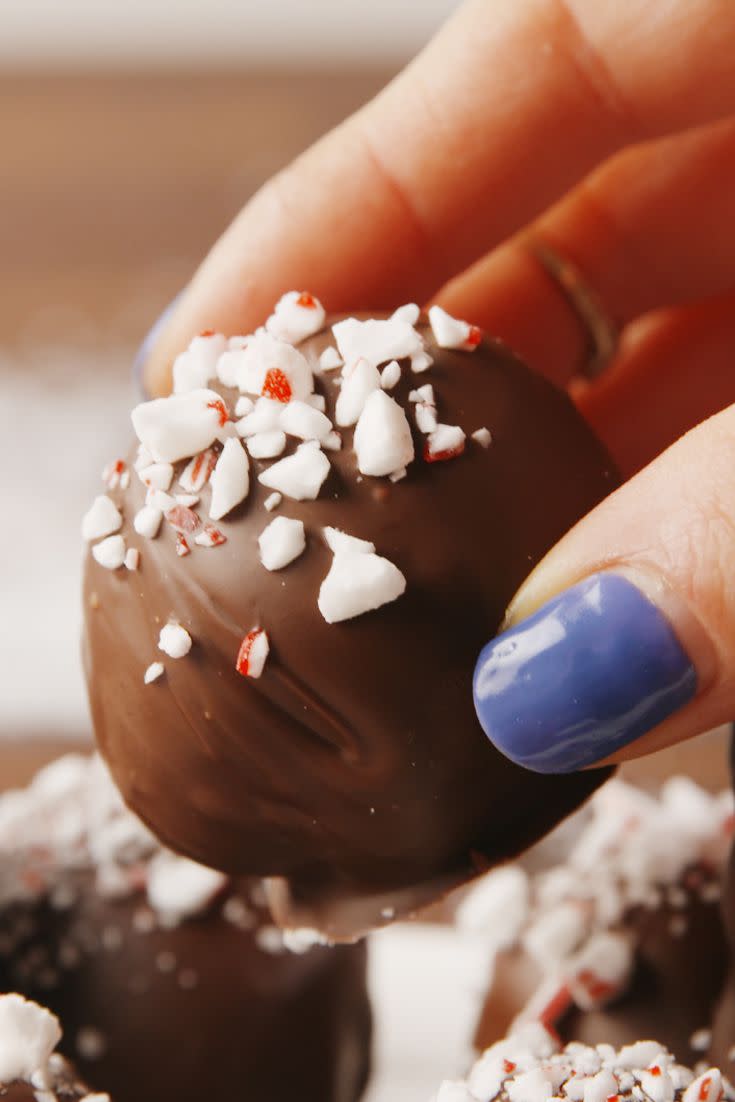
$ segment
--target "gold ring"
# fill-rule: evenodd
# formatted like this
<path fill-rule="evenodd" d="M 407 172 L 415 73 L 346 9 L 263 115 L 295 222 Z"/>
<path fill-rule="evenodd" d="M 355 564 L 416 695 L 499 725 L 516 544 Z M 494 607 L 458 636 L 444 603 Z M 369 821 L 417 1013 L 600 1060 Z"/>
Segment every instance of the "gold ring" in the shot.
<path fill-rule="evenodd" d="M 577 266 L 537 236 L 528 240 L 529 250 L 566 298 L 585 329 L 590 347 L 589 354 L 579 373 L 586 380 L 594 380 L 603 373 L 615 357 L 619 341 L 619 329 L 606 312 L 598 296 L 587 283 Z"/>

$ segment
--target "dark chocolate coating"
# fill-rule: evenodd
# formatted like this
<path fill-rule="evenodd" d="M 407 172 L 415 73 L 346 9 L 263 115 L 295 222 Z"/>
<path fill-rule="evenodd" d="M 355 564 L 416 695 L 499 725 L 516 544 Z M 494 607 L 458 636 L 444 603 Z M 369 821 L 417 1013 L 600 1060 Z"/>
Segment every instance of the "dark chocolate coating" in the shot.
<path fill-rule="evenodd" d="M 625 924 L 636 942 L 635 966 L 629 987 L 620 998 L 596 1010 L 571 1009 L 555 1026 L 563 1042 L 579 1041 L 589 1045 L 608 1043 L 618 1048 L 642 1038 L 656 1038 L 687 1065 L 701 1060 L 704 1052 L 691 1049 L 690 1039 L 696 1031 L 710 1026 L 713 1010 L 721 991 L 727 962 L 727 951 L 718 902 L 706 902 L 690 891 L 686 907 L 676 908 L 664 901 L 654 910 L 639 906 L 630 911 Z M 513 1020 L 542 978 L 536 964 L 520 947 L 500 953 L 475 1038 L 476 1046 L 481 1050 L 505 1036 Z M 676 934 L 671 921 L 686 920 L 685 932 Z"/>
<path fill-rule="evenodd" d="M 61 1083 L 46 1095 L 37 1088 L 27 1082 L 17 1081 L 7 1085 L 0 1085 L 0 1099 L 4 1102 L 38 1102 L 39 1097 L 56 1099 L 60 1102 L 82 1102 L 90 1092 L 82 1085 L 73 1079 L 66 1083 Z"/>
<path fill-rule="evenodd" d="M 302 955 L 266 952 L 257 947 L 254 930 L 244 930 L 221 917 L 221 899 L 203 916 L 188 919 L 175 928 L 141 932 L 133 923 L 145 902 L 139 894 L 115 900 L 100 897 L 86 871 L 64 882 L 76 888 L 77 900 L 69 909 L 53 908 L 46 900 L 32 907 L 15 905 L 0 915 L 0 937 L 22 925 L 26 932 L 9 955 L 0 956 L 0 985 L 42 1002 L 58 1015 L 65 1031 L 59 1049 L 72 1060 L 86 1080 L 99 1090 L 109 1090 L 115 1102 L 200 1102 L 216 1098 L 236 1102 L 356 1102 L 368 1078 L 370 1045 L 370 1012 L 365 985 L 365 946 L 315 948 Z M 92 1027 L 104 1042 L 99 1058 L 90 1058 L 78 1044 L 80 1031 Z M 58 966 L 59 952 L 70 945 L 78 949 L 78 962 Z"/>
<path fill-rule="evenodd" d="M 488 743 L 474 714 L 471 682 L 476 656 L 498 628 L 512 593 L 548 549 L 616 485 L 610 460 L 567 396 L 525 367 L 500 343 L 485 342 L 473 353 L 440 350 L 422 325 L 435 366 L 418 377 L 406 366 L 395 394 L 406 409 L 408 390 L 429 381 L 435 388 L 441 421 L 472 431 L 486 425 L 494 437 L 488 450 L 472 443 L 459 459 L 428 464 L 421 458 L 423 439 L 414 428 L 417 458 L 402 482 L 358 476 L 350 429 L 341 452 L 329 453 L 333 468 L 316 501 L 284 501 L 277 514 L 303 519 L 307 532 L 307 551 L 284 570 L 269 574 L 258 561 L 257 536 L 273 517 L 262 508 L 268 492 L 255 477 L 266 464 L 251 460 L 251 490 L 244 504 L 218 524 L 229 542 L 177 559 L 170 527 L 152 542 L 136 537 L 131 522 L 145 495 L 136 476 L 127 493 L 110 495 L 123 504 L 127 544 L 141 548 L 140 572 L 106 571 L 88 557 L 85 582 L 85 665 L 97 741 L 127 802 L 170 847 L 226 871 L 288 878 L 279 898 L 289 922 L 319 926 L 338 938 L 384 921 L 387 908 L 409 911 L 500 858 L 517 853 L 579 805 L 610 773 L 606 770 L 552 778 L 532 774 L 510 763 Z M 317 610 L 317 596 L 332 559 L 319 530 L 327 524 L 373 542 L 408 578 L 401 599 L 351 621 L 329 626 Z M 157 656 L 158 631 L 175 616 L 195 639 L 187 659 L 166 662 L 166 677 L 144 687 L 142 672 Z M 237 675 L 235 661 L 241 639 L 256 624 L 268 631 L 272 651 L 258 681 Z M 299 346 L 310 357 L 332 342 L 328 329 Z M 318 381 L 333 417 L 336 385 Z M 206 516 L 208 487 L 200 511 Z"/>
<path fill-rule="evenodd" d="M 735 970 L 732 965 L 735 960 L 735 846 L 733 846 L 724 882 L 722 908 L 722 916 L 729 953 L 725 968 L 726 977 L 724 989 L 712 1022 L 712 1038 L 709 1059 L 717 1061 L 724 1074 L 732 1080 L 735 1076 Z M 730 754 L 731 779 L 735 787 L 735 724 L 731 731 Z"/>

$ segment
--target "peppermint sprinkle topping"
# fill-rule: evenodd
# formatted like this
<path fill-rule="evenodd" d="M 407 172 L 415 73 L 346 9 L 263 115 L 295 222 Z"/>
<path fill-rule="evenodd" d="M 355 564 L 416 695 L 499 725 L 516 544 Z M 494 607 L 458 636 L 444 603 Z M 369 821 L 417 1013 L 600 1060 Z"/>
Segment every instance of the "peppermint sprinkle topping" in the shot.
<path fill-rule="evenodd" d="M 479 345 L 482 339 L 482 332 L 479 328 L 459 319 L 455 318 L 438 306 L 434 306 L 429 309 L 429 319 L 434 337 L 438 346 L 442 348 L 472 351 Z"/>
<path fill-rule="evenodd" d="M 152 662 L 147 668 L 144 674 L 144 684 L 148 685 L 161 677 L 164 673 L 164 665 L 160 662 Z"/>
<path fill-rule="evenodd" d="M 123 537 L 119 535 L 112 535 L 92 547 L 92 555 L 97 562 L 106 569 L 115 570 L 124 565 L 126 554 L 126 546 Z"/>
<path fill-rule="evenodd" d="M 274 312 L 266 322 L 266 329 L 273 337 L 291 344 L 298 344 L 303 340 L 317 332 L 323 327 L 326 315 L 323 305 L 311 293 L 291 291 L 284 295 L 276 305 Z"/>
<path fill-rule="evenodd" d="M 39 1072 L 44 1079 L 49 1060 L 62 1035 L 58 1020 L 54 1015 L 34 1002 L 29 1001 L 16 994 L 0 995 L 0 1084 L 11 1084 L 16 1080 L 30 1082 Z"/>
<path fill-rule="evenodd" d="M 244 500 L 249 491 L 249 466 L 246 452 L 239 440 L 232 438 L 225 441 L 223 449 L 210 478 L 212 493 L 209 514 L 212 520 L 220 520 Z"/>
<path fill-rule="evenodd" d="M 330 624 L 350 619 L 376 609 L 395 600 L 405 592 L 406 578 L 393 563 L 371 551 L 349 548 L 335 552 L 330 571 L 320 587 L 318 606 L 323 618 Z"/>
<path fill-rule="evenodd" d="M 105 495 L 98 495 L 92 505 L 83 518 L 82 523 L 82 536 L 84 540 L 89 542 L 117 533 L 122 525 L 122 515 L 110 498 Z"/>
<path fill-rule="evenodd" d="M 272 521 L 261 533 L 258 540 L 260 551 L 260 556 L 263 566 L 270 571 L 280 570 L 301 555 L 306 545 L 303 521 L 280 516 Z"/>
<path fill-rule="evenodd" d="M 192 639 L 188 632 L 179 624 L 175 622 L 170 622 L 160 630 L 158 648 L 175 660 L 184 657 L 191 651 Z"/>
<path fill-rule="evenodd" d="M 259 475 L 259 482 L 263 485 L 295 500 L 315 500 L 330 470 L 330 462 L 315 442 L 308 442 L 299 446 L 294 454 L 279 461 Z"/>
<path fill-rule="evenodd" d="M 266 632 L 259 628 L 254 628 L 242 639 L 236 662 L 236 670 L 240 675 L 258 679 L 262 673 L 269 651 L 269 641 Z"/>

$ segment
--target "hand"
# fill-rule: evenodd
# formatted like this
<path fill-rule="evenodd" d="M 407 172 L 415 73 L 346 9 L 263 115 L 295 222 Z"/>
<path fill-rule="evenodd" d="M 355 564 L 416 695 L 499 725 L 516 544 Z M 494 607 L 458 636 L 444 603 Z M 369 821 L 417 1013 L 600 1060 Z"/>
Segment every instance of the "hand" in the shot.
<path fill-rule="evenodd" d="M 728 408 L 659 456 L 683 431 L 735 400 L 735 67 L 735 8 L 729 0 L 468 0 L 432 43 L 383 93 L 264 187 L 217 243 L 161 328 L 145 370 L 152 390 L 166 390 L 173 356 L 203 327 L 245 332 L 261 322 L 284 290 L 307 286 L 333 310 L 390 307 L 407 300 L 435 300 L 503 338 L 560 385 L 568 385 L 586 356 L 585 335 L 577 318 L 526 245 L 531 231 L 575 263 L 624 330 L 619 356 L 607 377 L 579 395 L 579 404 L 631 480 L 572 531 L 536 570 L 511 605 L 508 631 L 485 649 L 474 678 L 479 716 L 495 745 L 531 768 L 563 772 L 606 758 L 630 757 L 682 739 L 732 717 L 735 708 L 735 414 Z"/>

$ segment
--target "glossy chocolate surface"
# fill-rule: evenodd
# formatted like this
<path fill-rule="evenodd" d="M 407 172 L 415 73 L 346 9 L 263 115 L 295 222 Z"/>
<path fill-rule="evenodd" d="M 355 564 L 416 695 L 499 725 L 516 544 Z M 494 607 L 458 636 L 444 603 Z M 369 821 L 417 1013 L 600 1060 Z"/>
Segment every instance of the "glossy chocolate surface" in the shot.
<path fill-rule="evenodd" d="M 496 859 L 516 853 L 576 807 L 608 774 L 604 771 L 549 778 L 528 773 L 507 761 L 488 743 L 474 715 L 470 680 L 477 653 L 499 626 L 508 601 L 524 577 L 556 540 L 615 486 L 610 460 L 567 397 L 527 369 L 500 344 L 485 342 L 473 353 L 440 350 L 422 325 L 434 366 L 422 376 L 412 375 L 406 363 L 395 396 L 406 407 L 409 389 L 427 382 L 435 386 L 440 420 L 473 431 L 486 425 L 493 435 L 489 449 L 473 443 L 456 459 L 428 464 L 421 459 L 422 439 L 414 427 L 417 458 L 402 482 L 358 476 L 349 429 L 317 501 L 284 501 L 277 513 L 305 521 L 307 551 L 284 570 L 269 574 L 258 561 L 257 537 L 273 516 L 262 508 L 268 492 L 254 477 L 265 464 L 251 460 L 251 489 L 245 502 L 218 524 L 228 543 L 178 559 L 170 527 L 151 542 L 135 535 L 131 522 L 146 493 L 135 475 L 128 492 L 111 494 L 124 511 L 123 536 L 142 552 L 139 572 L 104 570 L 89 557 L 86 570 L 84 654 L 96 737 L 127 802 L 170 847 L 226 871 L 288 878 L 274 893 L 286 922 L 318 926 L 336 937 L 356 933 L 399 911 L 410 911 Z M 317 594 L 332 561 L 319 529 L 326 524 L 373 542 L 408 578 L 405 596 L 357 619 L 329 626 L 317 610 Z M 145 687 L 142 673 L 157 657 L 158 630 L 173 616 L 188 629 L 195 643 L 186 659 L 166 662 L 166 676 Z M 268 632 L 272 651 L 258 681 L 238 676 L 235 661 L 242 636 L 257 624 Z M 333 341 L 329 329 L 304 342 L 299 349 L 312 357 Z M 317 382 L 332 416 L 337 386 L 326 376 Z M 206 517 L 209 489 L 204 489 L 201 514 Z"/>

